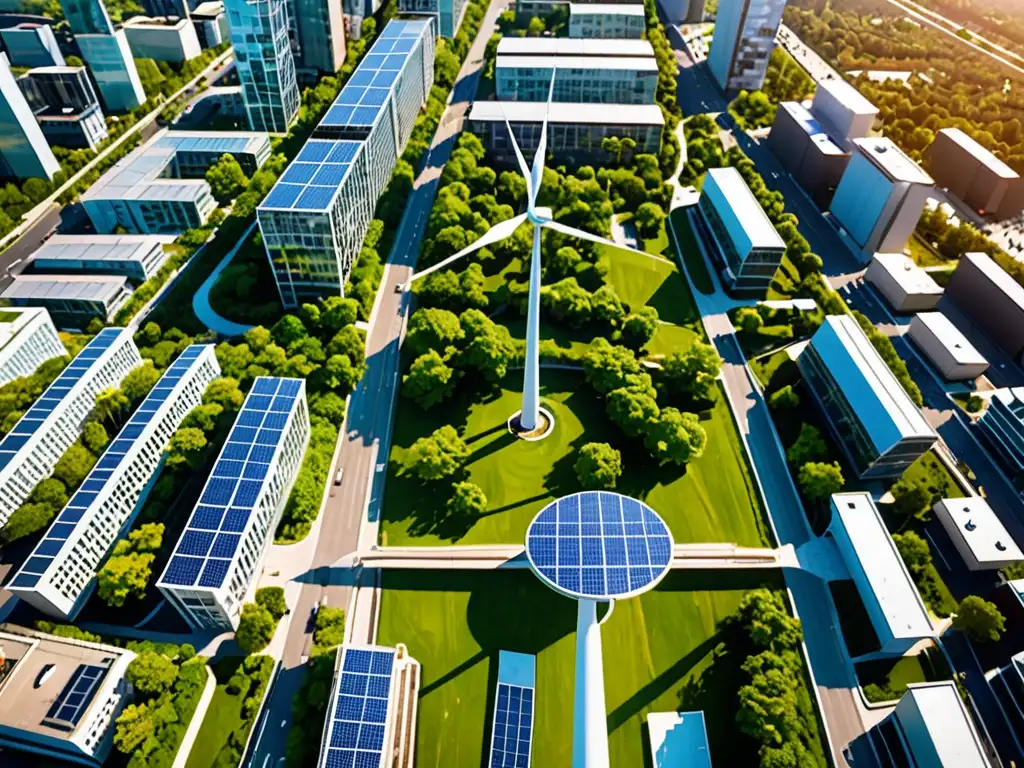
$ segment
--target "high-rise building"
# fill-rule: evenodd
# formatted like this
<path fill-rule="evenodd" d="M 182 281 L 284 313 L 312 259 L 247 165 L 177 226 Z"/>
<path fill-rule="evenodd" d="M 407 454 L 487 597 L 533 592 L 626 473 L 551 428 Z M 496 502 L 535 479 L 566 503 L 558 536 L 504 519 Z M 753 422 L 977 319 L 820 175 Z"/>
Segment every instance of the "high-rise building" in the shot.
<path fill-rule="evenodd" d="M 285 133 L 297 115 L 299 107 L 299 93 L 296 78 L 296 70 L 289 37 L 289 0 L 225 0 L 224 6 L 227 13 L 232 45 L 235 52 L 236 68 L 242 87 L 242 93 L 250 127 L 254 131 Z"/>
<path fill-rule="evenodd" d="M 259 570 L 306 450 L 310 429 L 304 379 L 258 377 L 254 382 L 185 529 L 157 586 L 192 628 L 232 630 L 238 626 L 241 607 Z"/>
<path fill-rule="evenodd" d="M 770 56 L 775 46 L 775 39 L 786 4 L 786 0 L 730 0 L 719 5 L 707 64 L 714 79 L 723 91 L 754 90 L 761 88 L 765 77 Z"/>
<path fill-rule="evenodd" d="M 135 108 L 147 101 L 124 31 L 115 29 L 101 0 L 63 0 L 62 5 L 70 28 L 84 60 L 97 84 L 105 106 L 109 111 L 127 111 Z"/>
<path fill-rule="evenodd" d="M 321 73 L 334 74 L 344 65 L 346 54 L 345 31 L 341 0 L 290 0 L 290 18 L 296 28 L 292 31 L 293 52 L 296 68 L 304 78 L 314 78 Z"/>
<path fill-rule="evenodd" d="M 934 192 L 933 179 L 887 138 L 854 139 L 855 152 L 841 179 L 831 202 L 831 214 L 842 228 L 840 234 L 847 245 L 861 261 L 868 262 L 876 252 L 901 252 L 915 229 L 928 199 Z"/>
<path fill-rule="evenodd" d="M 399 0 L 398 7 L 400 12 L 407 13 L 433 16 L 437 25 L 438 34 L 443 37 L 453 38 L 457 32 L 462 20 L 466 5 L 465 0 Z"/>
<path fill-rule="evenodd" d="M 0 30 L 0 36 L 11 64 L 17 66 L 39 67 L 65 64 L 64 59 L 61 53 L 52 28 L 49 24 L 41 24 L 29 22 L 24 22 Z"/>
<path fill-rule="evenodd" d="M 189 15 L 195 27 L 202 48 L 210 48 L 218 45 L 230 39 L 230 32 L 223 3 L 215 0 L 209 0 L 196 6 Z"/>
<path fill-rule="evenodd" d="M 37 308 L 6 308 L 0 312 L 0 386 L 18 377 L 31 375 L 45 361 L 68 354 L 46 310 Z"/>
<path fill-rule="evenodd" d="M 1000 160 L 991 152 L 958 128 L 945 128 L 938 131 L 933 142 L 926 151 L 928 167 L 937 184 L 946 188 L 953 195 L 978 212 L 998 220 L 1010 218 L 1020 213 L 1024 204 L 1024 196 L 1015 193 L 1024 183 L 1019 174 Z"/>
<path fill-rule="evenodd" d="M 640 4 L 605 4 L 586 2 L 570 2 L 569 7 L 569 37 L 589 39 L 601 38 L 624 39 L 640 39 L 647 28 L 644 7 Z"/>
<path fill-rule="evenodd" d="M 143 362 L 129 330 L 108 327 L 96 335 L 32 405 L 0 443 L 0 524 L 5 523 L 12 513 L 22 504 L 39 482 L 51 474 L 57 462 L 68 448 L 79 436 L 86 419 L 93 410 L 96 396 L 105 388 L 118 386 L 126 374 Z"/>
<path fill-rule="evenodd" d="M 221 373 L 212 345 L 191 345 L 171 364 L 128 422 L 109 445 L 81 486 L 57 517 L 8 586 L 13 593 L 47 615 L 59 618 L 74 619 L 90 596 L 96 584 L 95 573 L 111 551 L 121 532 L 130 526 L 155 482 L 165 446 L 188 413 L 200 404 L 207 385 Z"/>
<path fill-rule="evenodd" d="M 6 54 L 0 53 L 0 176 L 19 178 L 40 178 L 51 179 L 60 167 L 10 67 Z"/>
<path fill-rule="evenodd" d="M 19 78 L 18 82 L 44 134 L 50 142 L 58 146 L 94 148 L 109 135 L 97 95 L 85 67 L 49 66 L 35 68 Z"/>
<path fill-rule="evenodd" d="M 434 33 L 432 21 L 391 20 L 380 34 L 302 150 L 258 208 L 258 218 L 263 239 L 284 306 L 291 309 L 306 300 L 343 293 L 345 281 L 359 253 L 377 201 L 407 143 L 420 108 L 426 102 L 433 80 Z"/>

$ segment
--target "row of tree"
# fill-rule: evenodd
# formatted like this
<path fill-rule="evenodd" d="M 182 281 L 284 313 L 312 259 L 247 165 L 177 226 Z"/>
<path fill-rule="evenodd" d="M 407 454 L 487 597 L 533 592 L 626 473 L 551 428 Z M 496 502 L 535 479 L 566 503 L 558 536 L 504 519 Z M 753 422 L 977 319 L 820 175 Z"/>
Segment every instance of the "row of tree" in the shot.
<path fill-rule="evenodd" d="M 785 101 L 802 101 L 813 94 L 815 87 L 814 81 L 810 76 L 789 54 L 783 47 L 777 45 L 771 53 L 764 83 L 761 89 L 753 91 L 742 90 L 729 105 L 729 111 L 743 130 L 770 127 L 774 122 L 778 103 Z"/>

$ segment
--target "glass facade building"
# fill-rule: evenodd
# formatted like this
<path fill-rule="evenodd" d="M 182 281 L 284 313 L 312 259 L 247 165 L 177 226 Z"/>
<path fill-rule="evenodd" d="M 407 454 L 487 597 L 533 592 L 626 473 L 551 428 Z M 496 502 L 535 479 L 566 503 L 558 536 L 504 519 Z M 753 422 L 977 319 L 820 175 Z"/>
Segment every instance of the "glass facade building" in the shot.
<path fill-rule="evenodd" d="M 294 28 L 291 33 L 293 56 L 297 67 L 303 74 L 314 78 L 319 73 L 334 74 L 344 65 L 346 51 L 345 29 L 341 3 L 336 0 L 289 0 L 292 4 L 289 10 L 290 18 Z"/>
<path fill-rule="evenodd" d="M 389 21 L 302 150 L 258 208 L 258 219 L 265 246 L 284 306 L 289 309 L 322 296 L 343 294 L 345 282 L 361 248 L 376 205 L 409 138 L 417 116 L 428 95 L 433 79 L 434 34 L 432 21 Z"/>
<path fill-rule="evenodd" d="M 51 179 L 60 167 L 10 67 L 6 54 L 0 54 L 0 175 L 15 178 L 40 178 Z"/>
<path fill-rule="evenodd" d="M 708 58 L 708 67 L 722 91 L 755 90 L 761 88 L 765 77 L 770 56 L 775 46 L 775 39 L 787 0 L 736 0 L 732 2 L 722 3 L 718 9 L 712 42 Z"/>
<path fill-rule="evenodd" d="M 577 103 L 628 104 L 654 104 L 658 75 L 657 63 L 654 58 L 560 56 L 505 56 L 498 54 L 496 66 L 496 99 L 506 101 L 547 101 L 551 92 L 551 101 Z M 550 87 L 553 72 L 555 79 L 553 92 Z"/>
<path fill-rule="evenodd" d="M 105 107 L 111 111 L 127 111 L 135 108 L 147 101 L 124 31 L 115 29 L 101 0 L 63 0 L 62 5 L 67 20 L 83 58 L 97 84 Z"/>
<path fill-rule="evenodd" d="M 976 424 L 991 448 L 991 452 L 1013 481 L 1018 490 L 1024 488 L 1024 387 L 995 389 L 984 413 Z"/>
<path fill-rule="evenodd" d="M 17 80 L 44 134 L 51 143 L 61 146 L 95 148 L 108 134 L 99 100 L 85 67 L 49 66 L 32 69 Z"/>
<path fill-rule="evenodd" d="M 466 5 L 465 0 L 399 0 L 398 7 L 399 11 L 403 13 L 429 15 L 436 18 L 438 34 L 443 37 L 450 38 L 454 37 L 457 32 L 462 20 Z"/>
<path fill-rule="evenodd" d="M 600 38 L 621 39 L 640 39 L 646 30 L 646 22 L 643 4 L 617 4 L 569 3 L 569 37 L 574 38 L 596 39 Z"/>

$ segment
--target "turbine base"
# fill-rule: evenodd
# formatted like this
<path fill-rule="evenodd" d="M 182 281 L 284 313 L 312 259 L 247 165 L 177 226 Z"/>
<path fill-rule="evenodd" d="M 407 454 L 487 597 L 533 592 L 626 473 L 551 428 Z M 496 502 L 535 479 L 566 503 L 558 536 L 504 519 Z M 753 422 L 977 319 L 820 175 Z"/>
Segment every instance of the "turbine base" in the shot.
<path fill-rule="evenodd" d="M 527 441 L 539 441 L 550 435 L 553 430 L 555 423 L 554 416 L 546 409 L 540 406 L 538 423 L 533 430 L 525 430 L 520 422 L 522 411 L 518 411 L 509 418 L 507 425 L 509 432 L 517 438 Z"/>

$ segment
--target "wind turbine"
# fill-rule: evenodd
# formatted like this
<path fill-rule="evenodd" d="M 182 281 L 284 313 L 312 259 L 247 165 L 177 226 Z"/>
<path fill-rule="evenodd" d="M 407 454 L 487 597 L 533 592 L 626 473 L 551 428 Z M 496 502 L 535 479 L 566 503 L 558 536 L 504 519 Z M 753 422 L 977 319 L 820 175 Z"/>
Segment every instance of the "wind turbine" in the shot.
<path fill-rule="evenodd" d="M 412 282 L 443 268 L 474 252 L 510 237 L 521 224 L 528 220 L 534 225 L 529 285 L 523 399 L 522 410 L 519 419 L 519 429 L 526 433 L 537 430 L 540 419 L 539 371 L 539 350 L 540 338 L 539 325 L 541 274 L 541 231 L 547 229 L 573 237 L 654 258 L 648 253 L 619 244 L 600 236 L 554 221 L 551 208 L 537 206 L 536 202 L 542 183 L 546 151 L 548 114 L 554 83 L 553 73 L 540 137 L 531 169 L 527 165 L 507 118 L 505 120 L 517 161 L 527 186 L 527 212 L 495 225 L 475 242 L 444 260 L 413 275 L 402 288 L 406 292 Z"/>

